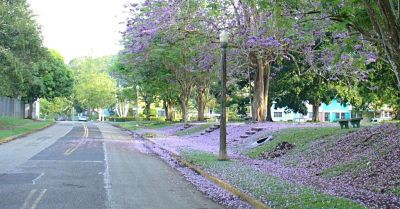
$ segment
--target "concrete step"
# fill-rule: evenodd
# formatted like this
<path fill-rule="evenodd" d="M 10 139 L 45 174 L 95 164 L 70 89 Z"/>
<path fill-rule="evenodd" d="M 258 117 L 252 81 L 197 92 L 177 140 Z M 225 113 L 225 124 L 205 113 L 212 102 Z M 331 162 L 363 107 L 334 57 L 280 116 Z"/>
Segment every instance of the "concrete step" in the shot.
<path fill-rule="evenodd" d="M 252 135 L 258 132 L 254 131 L 246 131 L 245 133 L 248 135 Z"/>
<path fill-rule="evenodd" d="M 210 129 L 206 129 L 205 132 L 209 133 L 215 130 Z"/>
<path fill-rule="evenodd" d="M 257 131 L 258 132 L 263 130 L 265 128 L 259 127 L 254 127 L 250 129 L 253 131 Z"/>

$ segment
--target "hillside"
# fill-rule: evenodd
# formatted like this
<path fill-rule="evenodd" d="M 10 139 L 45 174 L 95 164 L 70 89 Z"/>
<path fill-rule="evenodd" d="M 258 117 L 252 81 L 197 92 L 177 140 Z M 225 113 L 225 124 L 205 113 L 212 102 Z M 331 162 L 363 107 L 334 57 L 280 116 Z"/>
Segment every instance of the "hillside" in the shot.
<path fill-rule="evenodd" d="M 350 133 L 331 136 L 321 138 L 309 143 L 304 150 L 295 147 L 284 155 L 271 158 L 271 153 L 277 150 L 261 153 L 268 160 L 278 162 L 283 165 L 305 169 L 312 173 L 336 184 L 349 186 L 354 189 L 367 191 L 379 194 L 400 196 L 400 124 L 386 124 L 379 126 L 367 127 Z"/>

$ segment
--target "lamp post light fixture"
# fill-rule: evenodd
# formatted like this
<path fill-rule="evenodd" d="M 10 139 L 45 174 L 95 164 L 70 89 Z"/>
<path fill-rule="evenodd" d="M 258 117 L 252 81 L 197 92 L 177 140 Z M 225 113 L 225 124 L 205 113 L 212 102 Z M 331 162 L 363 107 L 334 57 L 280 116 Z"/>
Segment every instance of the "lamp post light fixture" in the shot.
<path fill-rule="evenodd" d="M 228 160 L 226 145 L 226 92 L 227 94 L 226 81 L 227 76 L 226 67 L 226 63 L 227 49 L 229 36 L 228 32 L 224 31 L 222 31 L 220 35 L 220 39 L 222 52 L 221 65 L 221 85 L 222 89 L 221 96 L 221 105 L 220 126 L 220 142 L 219 155 L 218 159 L 221 160 Z"/>

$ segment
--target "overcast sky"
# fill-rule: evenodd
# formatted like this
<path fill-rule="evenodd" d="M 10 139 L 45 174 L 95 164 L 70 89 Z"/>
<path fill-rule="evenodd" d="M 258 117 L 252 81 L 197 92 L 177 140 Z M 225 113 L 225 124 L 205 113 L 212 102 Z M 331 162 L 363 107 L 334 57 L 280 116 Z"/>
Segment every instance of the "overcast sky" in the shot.
<path fill-rule="evenodd" d="M 123 6 L 128 2 L 138 2 L 141 0 L 27 0 L 36 15 L 37 20 L 41 26 L 45 46 L 59 51 L 64 57 L 67 63 L 74 57 L 88 56 L 92 56 L 96 57 L 106 55 L 116 54 L 121 48 L 119 41 L 121 38 L 120 31 L 124 30 L 124 25 L 119 23 L 124 22 L 126 15 L 125 10 Z"/>

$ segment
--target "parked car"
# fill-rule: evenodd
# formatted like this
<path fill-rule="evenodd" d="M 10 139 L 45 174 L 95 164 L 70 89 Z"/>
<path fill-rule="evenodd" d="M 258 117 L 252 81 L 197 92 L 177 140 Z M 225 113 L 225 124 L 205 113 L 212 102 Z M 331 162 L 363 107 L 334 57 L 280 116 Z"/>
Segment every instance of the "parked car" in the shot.
<path fill-rule="evenodd" d="M 373 118 L 372 117 L 371 122 L 376 123 L 378 123 L 384 121 L 380 118 Z"/>
<path fill-rule="evenodd" d="M 82 121 L 87 122 L 88 121 L 88 117 L 86 116 L 79 116 L 78 119 L 78 121 Z"/>
<path fill-rule="evenodd" d="M 65 121 L 67 118 L 65 116 L 61 115 L 57 116 L 54 118 L 56 121 Z"/>
<path fill-rule="evenodd" d="M 372 117 L 371 122 L 376 123 L 378 123 L 384 121 L 392 120 L 392 118 L 390 117 L 382 117 L 378 118 L 373 118 Z"/>

